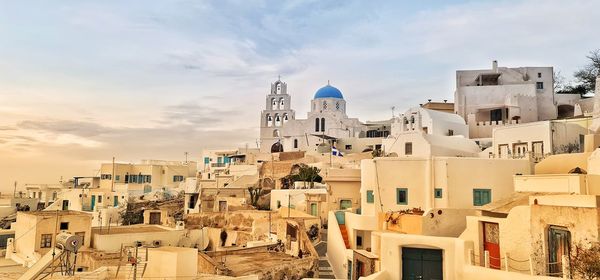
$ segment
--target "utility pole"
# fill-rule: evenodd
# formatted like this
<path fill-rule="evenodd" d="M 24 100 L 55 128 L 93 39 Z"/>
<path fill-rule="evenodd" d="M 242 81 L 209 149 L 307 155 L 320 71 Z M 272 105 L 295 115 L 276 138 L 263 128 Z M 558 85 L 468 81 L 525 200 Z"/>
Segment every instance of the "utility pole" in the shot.
<path fill-rule="evenodd" d="M 291 193 L 288 192 L 288 219 L 290 216 L 291 200 Z"/>
<path fill-rule="evenodd" d="M 188 161 L 188 155 L 189 153 L 188 152 L 184 152 L 185 158 L 185 162 L 187 165 Z"/>
<path fill-rule="evenodd" d="M 16 191 L 17 185 L 17 181 L 15 181 L 14 184 L 13 197 L 16 198 Z"/>

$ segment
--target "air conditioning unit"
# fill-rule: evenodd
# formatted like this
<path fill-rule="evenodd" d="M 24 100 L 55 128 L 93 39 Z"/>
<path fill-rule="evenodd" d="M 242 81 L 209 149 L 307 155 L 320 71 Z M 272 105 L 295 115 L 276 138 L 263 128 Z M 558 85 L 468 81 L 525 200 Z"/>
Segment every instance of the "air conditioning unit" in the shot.
<path fill-rule="evenodd" d="M 152 245 L 155 247 L 160 247 L 161 245 L 161 240 L 154 240 L 153 242 L 152 240 Z"/>

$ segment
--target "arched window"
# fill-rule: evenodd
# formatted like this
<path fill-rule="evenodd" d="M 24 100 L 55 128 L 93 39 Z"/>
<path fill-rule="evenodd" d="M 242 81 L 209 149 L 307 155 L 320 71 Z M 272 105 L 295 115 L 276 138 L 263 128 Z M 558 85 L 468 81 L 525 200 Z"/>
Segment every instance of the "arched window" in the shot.
<path fill-rule="evenodd" d="M 321 131 L 324 132 L 325 130 L 325 118 L 321 118 Z"/>
<path fill-rule="evenodd" d="M 281 118 L 279 114 L 276 114 L 275 117 L 275 126 L 280 126 L 281 124 Z"/>
<path fill-rule="evenodd" d="M 320 130 L 320 120 L 321 119 L 317 118 L 315 120 L 315 132 L 319 132 Z"/>
<path fill-rule="evenodd" d="M 413 116 L 411 116 L 411 123 L 414 124 L 415 122 L 415 117 Z"/>
<path fill-rule="evenodd" d="M 277 83 L 276 94 L 280 94 L 281 92 L 281 83 Z"/>
<path fill-rule="evenodd" d="M 276 110 L 277 108 L 277 102 L 275 98 L 272 98 L 271 100 L 272 110 Z"/>
<path fill-rule="evenodd" d="M 297 149 L 298 147 L 298 139 L 294 139 L 294 140 L 293 144 L 294 142 L 294 148 Z"/>
<path fill-rule="evenodd" d="M 283 118 L 283 122 L 284 124 L 288 122 L 287 121 L 289 120 L 288 114 L 286 113 L 284 113 Z"/>
<path fill-rule="evenodd" d="M 282 109 L 280 110 L 284 109 L 284 105 L 285 103 L 283 98 L 280 98 L 279 103 L 279 109 Z"/>
<path fill-rule="evenodd" d="M 266 117 L 266 126 L 269 127 L 272 125 L 272 116 L 269 114 L 267 114 Z"/>

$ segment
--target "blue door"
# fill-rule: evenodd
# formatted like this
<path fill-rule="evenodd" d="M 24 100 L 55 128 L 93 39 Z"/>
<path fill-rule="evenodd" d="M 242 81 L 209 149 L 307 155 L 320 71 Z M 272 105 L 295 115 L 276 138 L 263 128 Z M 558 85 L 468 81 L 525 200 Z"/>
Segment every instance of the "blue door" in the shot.
<path fill-rule="evenodd" d="M 345 223 L 345 212 L 343 211 L 339 211 L 335 212 L 336 219 L 339 225 L 344 225 Z"/>
<path fill-rule="evenodd" d="M 91 198 L 91 211 L 94 211 L 95 204 L 96 200 L 96 196 L 94 195 L 92 195 Z"/>

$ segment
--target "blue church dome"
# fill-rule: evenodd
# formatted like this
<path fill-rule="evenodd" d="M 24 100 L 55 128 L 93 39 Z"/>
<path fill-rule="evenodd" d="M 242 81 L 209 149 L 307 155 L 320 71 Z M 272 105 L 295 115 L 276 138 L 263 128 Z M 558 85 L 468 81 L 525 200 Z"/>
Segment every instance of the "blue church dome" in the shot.
<path fill-rule="evenodd" d="M 325 98 L 334 98 L 343 99 L 343 96 L 340 90 L 328 84 L 317 91 L 314 96 L 314 99 Z"/>

